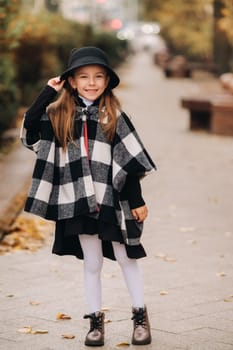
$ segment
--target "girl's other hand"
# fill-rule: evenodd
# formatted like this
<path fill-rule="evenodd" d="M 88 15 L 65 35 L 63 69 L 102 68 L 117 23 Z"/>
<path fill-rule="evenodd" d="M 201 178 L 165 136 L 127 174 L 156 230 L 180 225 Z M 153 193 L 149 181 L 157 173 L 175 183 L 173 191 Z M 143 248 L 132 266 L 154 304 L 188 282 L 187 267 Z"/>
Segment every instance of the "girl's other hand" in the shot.
<path fill-rule="evenodd" d="M 62 89 L 65 81 L 66 80 L 60 81 L 60 77 L 59 76 L 57 77 L 51 78 L 48 82 L 47 84 L 51 87 L 55 89 L 58 92 Z"/>
<path fill-rule="evenodd" d="M 131 210 L 133 217 L 134 215 L 135 220 L 137 220 L 139 222 L 143 222 L 146 218 L 148 214 L 148 210 L 146 205 L 145 205 L 143 206 L 142 206 L 138 208 L 133 209 Z"/>

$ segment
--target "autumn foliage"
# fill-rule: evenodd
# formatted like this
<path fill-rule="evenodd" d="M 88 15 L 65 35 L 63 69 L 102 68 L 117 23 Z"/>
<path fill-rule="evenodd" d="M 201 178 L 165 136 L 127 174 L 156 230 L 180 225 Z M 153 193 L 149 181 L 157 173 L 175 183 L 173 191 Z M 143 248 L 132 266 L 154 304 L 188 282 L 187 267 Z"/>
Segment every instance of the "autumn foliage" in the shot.
<path fill-rule="evenodd" d="M 0 6 L 0 19 L 3 24 L 1 28 L 1 48 L 3 47 L 0 59 L 0 92 L 2 92 L 0 100 L 1 107 L 0 112 L 0 133 L 11 124 L 11 120 L 16 114 L 17 106 L 29 106 L 34 98 L 50 77 L 58 75 L 63 71 L 67 63 L 70 50 L 74 47 L 86 46 L 89 45 L 98 46 L 106 50 L 116 65 L 121 61 L 126 49 L 126 44 L 111 33 L 96 33 L 90 25 L 86 24 L 82 24 L 65 19 L 60 15 L 44 11 L 36 14 L 22 10 L 21 2 L 16 0 L 6 0 L 1 2 L 4 6 Z"/>
<path fill-rule="evenodd" d="M 196 0 L 191 2 L 186 0 L 178 0 L 174 2 L 173 0 L 140 0 L 143 5 L 143 15 L 146 20 L 158 21 L 161 25 L 161 34 L 166 40 L 172 52 L 182 54 L 191 59 L 198 60 L 215 60 L 215 47 L 217 44 L 217 51 L 221 50 L 219 40 L 226 42 L 228 56 L 221 59 L 232 60 L 233 18 L 233 4 L 232 0 Z M 222 34 L 220 40 L 218 34 L 220 31 Z M 219 64 L 220 62 L 215 62 Z"/>

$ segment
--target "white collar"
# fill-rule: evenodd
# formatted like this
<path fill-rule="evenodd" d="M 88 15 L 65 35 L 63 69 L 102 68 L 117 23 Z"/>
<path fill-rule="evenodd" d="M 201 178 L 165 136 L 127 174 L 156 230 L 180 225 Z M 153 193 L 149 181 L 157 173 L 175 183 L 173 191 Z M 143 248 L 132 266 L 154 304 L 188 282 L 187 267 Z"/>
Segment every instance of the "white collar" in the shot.
<path fill-rule="evenodd" d="M 88 107 L 93 104 L 94 101 L 89 100 L 79 95 L 79 96 L 87 107 Z"/>

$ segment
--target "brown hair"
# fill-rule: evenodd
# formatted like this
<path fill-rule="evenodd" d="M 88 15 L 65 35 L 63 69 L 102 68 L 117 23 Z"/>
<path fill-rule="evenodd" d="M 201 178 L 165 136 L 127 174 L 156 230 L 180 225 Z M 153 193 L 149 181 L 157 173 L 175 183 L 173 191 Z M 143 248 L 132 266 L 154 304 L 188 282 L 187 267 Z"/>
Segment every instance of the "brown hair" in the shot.
<path fill-rule="evenodd" d="M 73 91 L 70 85 L 66 82 L 66 88 L 62 92 L 59 97 L 56 101 L 50 104 L 47 110 L 52 124 L 55 136 L 65 151 L 68 142 L 74 142 L 73 138 L 74 136 L 73 130 L 74 128 L 75 106 L 76 106 L 73 94 Z M 107 142 L 111 142 L 113 138 L 115 133 L 117 120 L 117 112 L 120 108 L 120 103 L 116 96 L 113 94 L 112 90 L 106 89 L 102 95 L 100 99 L 99 108 L 99 120 L 102 127 L 106 135 Z"/>

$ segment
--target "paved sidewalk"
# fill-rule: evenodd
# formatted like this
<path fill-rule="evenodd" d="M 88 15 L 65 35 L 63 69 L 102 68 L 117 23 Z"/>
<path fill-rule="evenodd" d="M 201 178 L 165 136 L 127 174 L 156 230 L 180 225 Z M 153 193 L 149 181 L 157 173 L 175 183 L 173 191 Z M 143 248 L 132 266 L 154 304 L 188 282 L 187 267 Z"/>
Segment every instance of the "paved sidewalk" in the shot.
<path fill-rule="evenodd" d="M 148 258 L 140 260 L 144 275 L 146 300 L 150 314 L 153 341 L 151 345 L 139 347 L 130 345 L 128 349 L 179 350 L 233 350 L 233 218 L 232 214 L 233 202 L 233 138 L 216 136 L 203 133 L 191 133 L 188 129 L 188 112 L 180 108 L 180 96 L 196 91 L 196 84 L 189 79 L 166 80 L 160 70 L 155 67 L 148 56 L 142 54 L 133 57 L 130 62 L 121 69 L 122 87 L 117 93 L 120 97 L 126 110 L 132 114 L 134 123 L 158 166 L 158 172 L 144 180 L 143 186 L 145 198 L 151 211 L 145 226 L 143 242 L 148 254 Z M 51 243 L 35 253 L 21 252 L 0 256 L 0 291 L 1 305 L 0 350 L 81 350 L 86 348 L 82 343 L 88 328 L 87 321 L 81 319 L 86 310 L 82 284 L 82 263 L 71 257 L 60 257 L 50 254 Z M 103 349 L 120 349 L 117 344 L 130 341 L 132 329 L 129 298 L 118 265 L 113 262 L 105 260 L 103 272 L 103 297 L 107 320 L 112 321 L 106 324 L 106 344 Z M 16 331 L 28 325 L 34 330 L 47 330 L 48 334 L 23 334 Z M 64 313 L 71 316 L 72 320 L 56 320 L 57 313 Z M 75 339 L 63 339 L 62 334 L 75 334 Z M 40 303 L 35 306 L 32 302 Z"/>
<path fill-rule="evenodd" d="M 25 148 L 21 146 L 20 140 L 17 140 L 12 151 L 7 155 L 0 159 L 0 224 L 0 236 L 5 229 L 9 228 L 9 225 L 13 222 L 20 211 L 22 207 L 22 204 L 25 200 L 26 194 L 28 190 L 29 185 L 31 176 L 30 176 L 32 169 L 32 163 L 35 159 L 35 155 L 31 152 L 31 153 Z M 19 136 L 19 130 L 18 133 Z"/>

